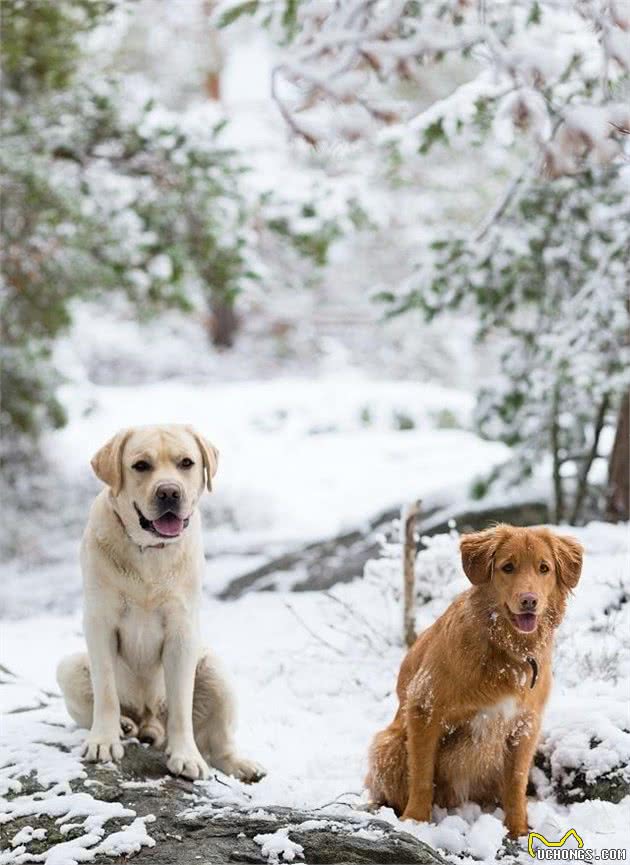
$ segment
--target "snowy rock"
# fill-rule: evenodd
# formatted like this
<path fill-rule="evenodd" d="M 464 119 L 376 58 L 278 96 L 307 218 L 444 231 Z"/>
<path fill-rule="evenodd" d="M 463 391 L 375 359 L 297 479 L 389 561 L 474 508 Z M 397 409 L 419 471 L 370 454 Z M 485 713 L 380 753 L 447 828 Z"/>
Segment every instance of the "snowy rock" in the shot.
<path fill-rule="evenodd" d="M 257 863 L 295 862 L 324 863 L 416 863 L 420 865 L 444 865 L 445 860 L 427 844 L 361 811 L 353 817 L 335 815 L 333 819 L 322 819 L 322 813 L 275 807 L 242 808 L 244 786 L 232 779 L 215 778 L 207 783 L 193 783 L 166 776 L 163 755 L 140 745 L 128 743 L 121 767 L 84 765 L 62 796 L 54 790 L 42 790 L 32 781 L 23 784 L 20 794 L 8 800 L 0 816 L 0 863 L 45 862 L 49 865 L 74 865 L 79 862 L 108 862 L 111 857 L 133 855 L 134 861 L 163 865 L 179 862 L 223 865 L 230 860 Z"/>
<path fill-rule="evenodd" d="M 218 596 L 222 599 L 234 599 L 249 591 L 268 590 L 275 587 L 289 588 L 294 591 L 307 591 L 328 589 L 336 584 L 350 581 L 360 574 L 367 562 L 380 556 L 382 538 L 396 533 L 394 524 L 399 516 L 399 508 L 385 510 L 357 528 L 299 548 L 284 554 L 230 581 Z M 547 505 L 542 501 L 528 500 L 489 507 L 484 504 L 473 510 L 470 503 L 446 506 L 442 496 L 428 496 L 424 502 L 417 528 L 420 537 L 446 533 L 456 525 L 460 531 L 471 531 L 485 528 L 492 520 L 524 525 L 544 523 L 548 517 Z"/>

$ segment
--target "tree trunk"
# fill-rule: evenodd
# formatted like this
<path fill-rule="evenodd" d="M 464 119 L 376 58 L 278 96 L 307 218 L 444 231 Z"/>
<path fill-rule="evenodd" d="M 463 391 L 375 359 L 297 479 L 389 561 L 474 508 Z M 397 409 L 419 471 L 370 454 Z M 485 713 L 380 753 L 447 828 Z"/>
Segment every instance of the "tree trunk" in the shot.
<path fill-rule="evenodd" d="M 605 425 L 607 412 L 610 402 L 610 394 L 605 394 L 600 404 L 594 424 L 592 443 L 589 452 L 584 457 L 578 476 L 574 505 L 570 521 L 572 525 L 577 525 L 583 517 L 583 510 L 588 489 L 588 480 L 590 471 L 597 457 L 600 438 Z"/>
<path fill-rule="evenodd" d="M 221 82 L 225 59 L 222 43 L 221 35 L 213 22 L 213 16 L 216 12 L 217 4 L 216 0 L 203 0 L 202 11 L 205 21 L 205 37 L 207 46 L 206 67 L 203 82 L 204 95 L 211 101 L 221 101 Z M 212 342 L 215 346 L 223 348 L 232 348 L 239 323 L 233 301 L 227 299 L 225 295 L 221 292 L 212 291 L 210 302 L 211 317 L 209 326 Z M 211 277 L 207 282 L 209 286 L 214 285 Z"/>
<path fill-rule="evenodd" d="M 551 446 L 553 466 L 554 510 L 554 522 L 558 525 L 564 518 L 564 490 L 561 472 L 560 437 L 559 420 L 559 388 L 555 387 L 553 395 L 551 427 Z"/>
<path fill-rule="evenodd" d="M 207 49 L 206 56 L 206 66 L 203 84 L 205 95 L 212 101 L 221 101 L 221 78 L 224 66 L 224 54 L 221 35 L 213 20 L 218 5 L 216 0 L 203 0 L 202 11 L 205 23 L 205 36 Z"/>
<path fill-rule="evenodd" d="M 619 412 L 615 438 L 609 461 L 608 471 L 607 518 L 611 521 L 626 521 L 630 519 L 630 395 L 626 391 Z"/>
<path fill-rule="evenodd" d="M 222 296 L 213 295 L 211 302 L 211 336 L 213 344 L 218 347 L 229 348 L 233 346 L 236 332 L 238 328 L 238 318 L 233 301 L 231 301 Z"/>

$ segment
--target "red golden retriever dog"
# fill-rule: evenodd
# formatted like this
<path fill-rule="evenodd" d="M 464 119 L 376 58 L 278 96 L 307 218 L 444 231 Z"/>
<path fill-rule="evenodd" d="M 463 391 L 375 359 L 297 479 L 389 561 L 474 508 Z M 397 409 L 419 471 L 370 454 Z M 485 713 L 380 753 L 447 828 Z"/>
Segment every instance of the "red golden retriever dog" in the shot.
<path fill-rule="evenodd" d="M 473 586 L 458 596 L 441 617 L 419 636 L 402 663 L 397 685 L 399 708 L 390 726 L 376 735 L 370 750 L 366 784 L 375 802 L 392 807 L 404 819 L 430 821 L 433 803 L 450 808 L 467 799 L 483 804 L 502 803 L 509 835 L 516 837 L 528 833 L 526 788 L 540 729 L 541 715 L 552 685 L 551 663 L 554 633 L 563 617 L 568 594 L 578 583 L 582 565 L 582 548 L 573 538 L 557 535 L 545 528 L 518 528 L 505 524 L 460 538 L 463 569 Z"/>

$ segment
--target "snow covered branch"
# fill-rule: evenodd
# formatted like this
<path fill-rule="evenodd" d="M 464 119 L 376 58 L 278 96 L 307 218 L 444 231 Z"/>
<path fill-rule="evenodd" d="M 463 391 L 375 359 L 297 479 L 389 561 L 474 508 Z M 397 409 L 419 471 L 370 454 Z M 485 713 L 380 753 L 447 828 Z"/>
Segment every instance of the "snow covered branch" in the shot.
<path fill-rule="evenodd" d="M 630 18 L 625 3 L 584 0 L 574 3 L 557 0 L 484 0 L 476 3 L 471 0 L 429 0 L 420 4 L 406 0 L 353 0 L 344 4 L 327 0 L 304 0 L 297 4 L 282 0 L 261 4 L 221 5 L 222 16 L 236 17 L 236 10 L 257 13 L 287 44 L 272 73 L 272 96 L 291 133 L 313 145 L 335 138 L 354 140 L 372 137 L 381 125 L 395 128 L 392 138 L 409 139 L 413 152 L 447 136 L 448 129 L 461 135 L 484 107 L 494 118 L 489 127 L 500 142 L 509 146 L 517 136 L 529 136 L 549 177 L 573 173 L 585 159 L 606 165 L 620 156 L 621 140 L 630 127 L 630 119 L 621 88 L 630 67 Z M 455 87 L 447 97 L 426 105 L 427 95 L 423 90 L 426 68 L 453 58 L 467 63 L 471 79 Z"/>

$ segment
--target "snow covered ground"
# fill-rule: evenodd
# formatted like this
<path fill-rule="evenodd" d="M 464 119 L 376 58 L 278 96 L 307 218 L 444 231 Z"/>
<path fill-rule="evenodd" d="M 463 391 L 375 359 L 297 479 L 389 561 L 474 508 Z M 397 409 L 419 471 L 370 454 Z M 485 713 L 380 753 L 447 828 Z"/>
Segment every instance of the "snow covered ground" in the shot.
<path fill-rule="evenodd" d="M 389 545 L 381 558 L 367 564 L 364 577 L 325 593 L 256 593 L 231 603 L 205 598 L 202 619 L 206 641 L 222 656 L 231 674 L 240 701 L 240 748 L 268 766 L 268 777 L 249 789 L 232 780 L 207 782 L 216 806 L 264 806 L 269 804 L 321 809 L 322 820 L 352 811 L 360 818 L 366 801 L 362 786 L 368 745 L 373 733 L 391 719 L 395 703 L 393 689 L 403 650 L 400 644 L 400 559 L 398 545 Z M 533 829 L 552 839 L 575 827 L 587 848 L 627 848 L 630 796 L 618 804 L 584 800 L 574 788 L 612 772 L 629 779 L 630 735 L 627 714 L 627 684 L 630 673 L 628 611 L 627 527 L 595 524 L 573 531 L 587 547 L 584 572 L 559 635 L 556 653 L 556 682 L 545 720 L 541 751 L 548 763 L 547 773 L 534 769 L 537 797 L 530 799 L 529 816 Z M 6 711 L 42 705 L 36 710 L 4 716 L 4 788 L 18 794 L 0 807 L 0 823 L 20 815 L 48 813 L 63 822 L 83 826 L 83 832 L 58 854 L 50 853 L 47 863 L 87 861 L 95 850 L 131 850 L 150 842 L 151 824 L 136 820 L 127 829 L 111 833 L 105 820 L 119 815 L 120 804 L 94 802 L 89 790 L 68 794 L 68 781 L 82 777 L 78 751 L 82 735 L 72 727 L 56 694 L 54 668 L 60 656 L 83 646 L 79 612 L 68 615 L 48 615 L 5 623 L 3 627 L 3 662 L 18 678 L 6 675 L 2 690 Z M 501 858 L 504 835 L 500 810 L 484 813 L 471 803 L 448 813 L 435 808 L 432 824 L 405 824 L 400 827 L 439 848 L 455 862 Z M 426 627 L 466 585 L 457 554 L 455 533 L 435 537 L 417 559 L 418 593 L 426 599 L 418 612 L 418 628 Z M 15 848 L 3 854 L 0 863 L 28 862 L 28 832 L 16 839 Z M 42 796 L 21 795 L 16 779 L 32 772 L 48 792 Z M 394 813 L 382 808 L 378 816 L 398 825 Z M 525 863 L 529 858 L 524 846 L 515 858 Z M 263 839 L 271 850 L 278 845 Z M 50 744 L 64 745 L 63 753 Z"/>
<path fill-rule="evenodd" d="M 14 534 L 14 556 L 2 571 L 1 693 L 3 708 L 1 779 L 11 798 L 0 806 L 0 824 L 21 818 L 10 849 L 0 854 L 0 864 L 37 861 L 67 865 L 104 853 L 121 854 L 151 843 L 151 823 L 128 814 L 120 803 L 98 803 L 84 784 L 79 749 L 83 734 L 71 725 L 58 694 L 54 673 L 59 657 L 83 646 L 80 615 L 81 589 L 77 550 L 88 502 L 99 487 L 88 466 L 92 452 L 122 425 L 170 420 L 194 423 L 222 451 L 215 493 L 204 498 L 206 569 L 202 618 L 206 641 L 224 658 L 240 698 L 240 747 L 269 767 L 268 777 L 251 789 L 224 778 L 206 785 L 216 807 L 284 805 L 321 810 L 323 820 L 347 813 L 366 820 L 363 782 L 368 741 L 393 716 L 395 678 L 403 652 L 400 642 L 400 562 L 398 545 L 391 546 L 353 582 L 323 593 L 260 592 L 229 602 L 216 599 L 227 580 L 283 550 L 361 524 L 381 510 L 421 496 L 431 499 L 460 495 L 478 473 L 485 473 L 506 455 L 503 446 L 480 440 L 470 429 L 471 395 L 430 381 L 378 378 L 338 359 L 308 377 L 277 370 L 273 376 L 252 376 L 252 362 L 241 352 L 231 359 L 183 353 L 188 341 L 176 333 L 156 369 L 149 369 L 146 355 L 113 354 L 104 344 L 113 338 L 110 321 L 97 339 L 97 323 L 76 333 L 65 348 L 68 380 L 63 397 L 71 412 L 68 427 L 45 438 L 46 468 L 35 509 L 4 521 Z M 625 846 L 629 802 L 578 801 L 583 786 L 628 764 L 630 756 L 626 692 L 629 679 L 627 529 L 599 524 L 575 531 L 587 546 L 586 568 L 557 645 L 557 683 L 546 719 L 541 754 L 547 768 L 533 771 L 539 797 L 530 801 L 530 820 L 535 830 L 553 839 L 574 826 L 590 848 Z M 458 862 L 493 861 L 504 854 L 501 814 L 469 805 L 447 814 L 436 809 L 433 824 L 403 826 Z M 438 536 L 418 558 L 419 628 L 428 625 L 466 584 L 458 562 L 455 537 Z M 28 851 L 42 833 L 36 814 L 51 814 L 62 832 L 77 826 L 64 847 L 53 846 L 45 859 L 33 860 Z M 290 833 L 261 839 L 261 849 L 291 851 Z M 115 385 L 116 362 L 131 372 L 128 382 Z M 31 773 L 48 792 L 34 794 L 24 781 Z M 154 333 L 163 340 L 168 332 L 163 321 Z M 378 815 L 398 825 L 391 811 Z"/>
<path fill-rule="evenodd" d="M 418 381 L 376 381 L 356 371 L 343 370 L 316 379 L 282 377 L 266 380 L 188 384 L 179 380 L 118 387 L 87 382 L 66 387 L 65 402 L 72 408 L 69 425 L 46 440 L 46 456 L 53 471 L 44 481 L 47 489 L 40 516 L 19 514 L 14 526 L 13 542 L 18 555 L 6 569 L 1 592 L 4 615 L 31 615 L 44 609 L 69 611 L 79 604 L 80 582 L 76 549 L 90 501 L 99 487 L 88 462 L 95 451 L 121 427 L 143 423 L 190 422 L 218 446 L 221 454 L 214 495 L 204 498 L 207 555 L 210 559 L 205 589 L 212 594 L 220 591 L 228 579 L 254 567 L 274 553 L 358 526 L 382 510 L 422 495 L 466 488 L 476 475 L 485 473 L 507 453 L 503 446 L 483 441 L 467 429 L 472 401 L 467 393 Z M 63 531 L 59 525 L 59 490 L 63 490 Z M 48 590 L 40 592 L 42 582 L 48 583 Z"/>
<path fill-rule="evenodd" d="M 82 647 L 78 545 L 89 502 L 99 487 L 88 466 L 91 455 L 117 428 L 139 423 L 178 421 L 196 424 L 222 451 L 215 493 L 203 503 L 207 565 L 202 616 L 205 638 L 229 668 L 240 701 L 240 746 L 270 769 L 267 777 L 252 789 L 226 778 L 205 785 L 216 807 L 284 805 L 321 810 L 322 820 L 351 813 L 359 820 L 366 816 L 363 783 L 368 741 L 393 716 L 395 679 L 403 652 L 400 642 L 400 561 L 398 548 L 390 547 L 354 581 L 324 593 L 261 592 L 227 603 L 216 598 L 228 580 L 287 549 L 358 526 L 382 510 L 414 499 L 457 496 L 507 455 L 503 446 L 480 440 L 469 428 L 474 389 L 494 368 L 472 343 L 473 321 L 444 319 L 427 326 L 411 315 L 384 324 L 369 298 L 373 290 L 394 286 L 404 276 L 422 237 L 446 220 L 474 223 L 486 211 L 508 166 L 480 158 L 453 163 L 454 154 L 437 155 L 396 186 L 387 185 L 355 147 L 305 154 L 288 145 L 266 90 L 266 47 L 246 40 L 229 53 L 223 81 L 228 143 L 247 147 L 253 189 L 319 183 L 334 177 L 337 191 L 382 204 L 377 231 L 333 247 L 330 263 L 316 285 L 285 286 L 265 297 L 238 298 L 244 322 L 235 351 L 224 354 L 211 350 L 200 314 L 184 319 L 171 312 L 140 326 L 124 305 L 78 306 L 73 331 L 56 348 L 58 366 L 67 378 L 61 396 L 71 415 L 67 428 L 46 437 L 41 477 L 29 479 L 30 506 L 15 513 L 8 501 L 2 517 L 12 559 L 2 570 L 0 585 L 1 635 L 0 695 L 4 712 L 0 769 L 0 824 L 32 816 L 32 827 L 15 831 L 10 849 L 0 852 L 0 864 L 36 861 L 65 865 L 92 859 L 98 852 L 121 855 L 151 844 L 151 822 L 135 818 L 118 803 L 97 802 L 84 779 L 78 752 L 84 734 L 69 723 L 53 675 L 60 656 Z M 575 827 L 589 848 L 626 847 L 629 802 L 579 801 L 584 785 L 618 770 L 627 778 L 630 755 L 627 686 L 629 679 L 627 528 L 595 524 L 575 531 L 588 548 L 585 570 L 557 644 L 555 689 L 545 720 L 541 755 L 546 768 L 532 772 L 538 795 L 528 809 L 532 828 L 552 839 Z M 494 861 L 505 853 L 501 816 L 469 804 L 448 814 L 436 808 L 432 824 L 402 826 L 458 862 Z M 419 628 L 427 626 L 465 585 L 452 536 L 438 536 L 418 558 Z M 42 837 L 36 815 L 48 814 L 77 836 L 34 860 L 27 850 Z M 145 36 L 155 50 L 162 89 L 183 60 L 164 63 L 164 45 L 176 45 L 168 26 L 160 40 L 151 15 Z M 273 836 L 259 835 L 262 852 L 298 855 L 285 825 Z M 25 780 L 32 773 L 46 792 L 33 794 Z M 171 94 L 174 105 L 185 100 L 186 82 Z M 395 815 L 385 810 L 378 815 L 398 826 Z M 524 848 L 516 858 L 530 861 Z"/>

